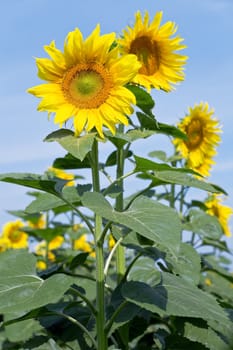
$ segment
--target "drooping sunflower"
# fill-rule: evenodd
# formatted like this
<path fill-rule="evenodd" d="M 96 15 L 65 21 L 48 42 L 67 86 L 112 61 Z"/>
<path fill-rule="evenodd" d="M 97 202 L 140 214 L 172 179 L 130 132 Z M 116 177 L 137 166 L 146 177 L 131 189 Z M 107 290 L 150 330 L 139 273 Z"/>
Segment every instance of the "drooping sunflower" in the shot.
<path fill-rule="evenodd" d="M 228 224 L 231 215 L 233 215 L 233 210 L 232 208 L 222 204 L 223 199 L 220 195 L 214 194 L 210 196 L 209 196 L 205 202 L 204 203 L 207 208 L 207 213 L 213 216 L 216 216 L 222 228 L 225 235 L 229 237 L 231 236 L 231 230 L 230 232 L 229 222 Z"/>
<path fill-rule="evenodd" d="M 143 86 L 149 91 L 153 87 L 158 89 L 162 89 L 168 92 L 174 88 L 173 85 L 183 80 L 184 80 L 184 69 L 183 67 L 187 60 L 187 56 L 182 55 L 176 52 L 185 48 L 186 46 L 182 44 L 183 40 L 182 38 L 178 36 L 173 37 L 177 30 L 177 27 L 175 23 L 170 21 L 160 26 L 163 12 L 157 12 L 150 24 L 149 21 L 149 15 L 146 11 L 143 19 L 139 10 L 135 15 L 135 23 L 133 27 L 127 26 L 118 42 L 122 54 L 135 54 L 138 60 L 142 65 L 137 74 L 133 79 L 133 82 Z"/>
<path fill-rule="evenodd" d="M 61 126 L 72 117 L 76 136 L 84 130 L 89 131 L 95 127 L 101 137 L 103 137 L 103 132 L 102 127 L 105 126 L 110 129 L 113 134 L 115 131 L 115 125 L 118 123 L 128 124 L 128 120 L 126 116 L 132 114 L 133 110 L 132 105 L 136 103 L 135 97 L 124 85 L 131 81 L 141 66 L 134 55 L 126 55 L 121 58 L 117 47 L 113 48 L 113 44 L 115 39 L 115 32 L 100 36 L 100 27 L 98 24 L 89 37 L 84 40 L 79 29 L 76 29 L 67 35 L 64 45 L 64 53 L 56 48 L 54 40 L 50 45 L 43 47 L 51 58 L 37 58 L 36 62 L 38 69 L 38 76 L 47 82 L 47 83 L 30 88 L 28 92 L 42 99 L 38 107 L 38 111 L 46 111 L 50 114 L 54 112 L 55 116 L 54 122 Z"/>
<path fill-rule="evenodd" d="M 51 173 L 56 177 L 65 180 L 67 180 L 67 184 L 66 182 L 65 186 L 73 186 L 75 185 L 74 176 L 73 174 L 67 173 L 64 171 L 63 170 L 52 167 L 49 167 L 48 170 Z"/>
<path fill-rule="evenodd" d="M 23 222 L 19 220 L 14 221 L 6 223 L 3 227 L 2 236 L 3 238 L 7 239 L 9 244 L 9 248 L 16 249 L 27 248 L 28 246 L 28 237 L 27 233 L 23 232 L 21 229 L 25 226 Z"/>
<path fill-rule="evenodd" d="M 213 159 L 216 154 L 216 148 L 220 142 L 221 139 L 219 134 L 221 131 L 218 120 L 213 117 L 214 110 L 209 108 L 208 103 L 201 102 L 200 104 L 196 104 L 193 108 L 189 108 L 189 112 L 181 121 L 178 125 L 178 128 L 186 134 L 188 138 L 187 140 L 178 139 L 174 139 L 174 144 L 177 150 L 187 162 L 187 166 L 204 176 L 209 176 L 211 167 L 215 163 Z"/>

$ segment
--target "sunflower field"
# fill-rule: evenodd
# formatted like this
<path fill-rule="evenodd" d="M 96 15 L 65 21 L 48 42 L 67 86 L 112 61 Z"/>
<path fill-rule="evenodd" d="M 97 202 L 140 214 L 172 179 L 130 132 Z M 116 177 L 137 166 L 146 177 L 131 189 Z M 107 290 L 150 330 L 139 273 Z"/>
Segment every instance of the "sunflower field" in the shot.
<path fill-rule="evenodd" d="M 0 349 L 5 350 L 121 350 L 179 350 L 183 349 L 206 350 L 233 350 L 233 286 L 232 253 L 228 245 L 228 239 L 231 235 L 229 220 L 233 210 L 223 203 L 227 194 L 222 186 L 208 182 L 221 136 L 222 128 L 213 108 L 206 102 L 201 101 L 187 108 L 187 112 L 174 126 L 161 122 L 155 117 L 156 107 L 151 91 L 158 89 L 170 94 L 185 78 L 184 70 L 187 60 L 183 38 L 177 34 L 177 24 L 171 21 L 162 23 L 163 12 L 157 12 L 151 19 L 148 12 L 137 11 L 133 25 L 127 26 L 119 37 L 114 33 L 101 34 L 100 24 L 85 38 L 78 27 L 67 34 L 63 50 L 58 49 L 54 41 L 43 47 L 48 57 L 35 59 L 41 84 L 30 88 L 27 92 L 39 98 L 38 111 L 47 112 L 49 117 L 59 128 L 46 136 L 44 142 L 57 142 L 64 151 L 64 157 L 58 157 L 43 174 L 25 173 L 0 173 L 0 181 L 26 187 L 31 200 L 27 207 L 10 212 L 14 219 L 3 226 L 0 232 Z M 170 141 L 173 152 L 169 155 L 162 149 L 145 149 L 145 157 L 137 155 L 134 145 L 136 141 L 156 138 L 158 134 Z M 108 154 L 102 151 L 107 144 Z"/>

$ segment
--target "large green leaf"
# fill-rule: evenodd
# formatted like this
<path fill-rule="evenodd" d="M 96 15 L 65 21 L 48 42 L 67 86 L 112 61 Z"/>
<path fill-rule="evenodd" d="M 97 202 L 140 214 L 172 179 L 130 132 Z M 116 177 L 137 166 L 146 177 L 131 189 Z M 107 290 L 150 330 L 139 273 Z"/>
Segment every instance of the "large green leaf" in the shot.
<path fill-rule="evenodd" d="M 66 202 L 73 203 L 79 203 L 80 201 L 80 196 L 79 196 L 76 188 L 74 187 L 65 187 L 62 192 L 60 198 L 52 194 L 44 193 L 39 193 L 34 201 L 33 201 L 27 206 L 25 211 L 28 213 L 37 213 L 37 212 L 50 210 L 64 205 Z"/>
<path fill-rule="evenodd" d="M 94 192 L 86 192 L 82 198 L 82 204 L 96 213 L 111 221 L 125 226 L 158 244 L 170 251 L 171 254 L 177 255 L 179 249 L 181 228 L 180 220 L 176 211 L 160 203 L 145 197 L 140 197 L 135 200 L 129 209 L 123 212 L 119 212 L 115 211 L 107 200 L 101 194 Z"/>
<path fill-rule="evenodd" d="M 27 252 L 17 251 L 8 251 L 0 254 L 0 274 L 1 278 L 0 287 L 0 313 L 11 313 L 28 311 L 48 304 L 57 302 L 62 297 L 65 292 L 74 281 L 72 277 L 61 274 L 54 275 L 45 280 L 42 279 L 37 276 L 35 270 L 36 258 Z"/>
<path fill-rule="evenodd" d="M 185 229 L 196 233 L 203 237 L 211 238 L 213 239 L 217 239 L 217 240 L 223 235 L 223 231 L 221 226 L 217 218 L 208 214 L 201 210 L 193 209 L 189 211 L 189 221 L 186 226 L 185 224 L 184 227 Z"/>
<path fill-rule="evenodd" d="M 229 350 L 229 346 L 210 328 L 205 329 L 205 328 L 198 327 L 190 323 L 186 322 L 184 326 L 184 332 L 183 336 L 188 339 L 194 342 L 197 342 L 203 344 L 207 349 L 214 350 Z"/>
<path fill-rule="evenodd" d="M 192 246 L 186 243 L 181 243 L 179 252 L 178 259 L 174 259 L 173 257 L 169 257 L 169 255 L 166 256 L 166 262 L 171 263 L 173 272 L 177 274 L 189 282 L 195 284 L 193 285 L 198 285 L 200 279 L 200 275 L 201 265 L 200 256 Z"/>
<path fill-rule="evenodd" d="M 151 170 L 153 171 L 153 174 L 147 174 L 148 179 L 152 180 L 155 186 L 168 183 L 171 184 L 177 184 L 185 186 L 192 187 L 204 190 L 210 192 L 219 192 L 226 193 L 223 189 L 216 185 L 208 183 L 202 180 L 199 180 L 191 175 L 196 173 L 191 170 L 183 168 L 175 168 L 163 163 L 157 163 L 147 159 L 135 156 L 136 165 L 135 172 L 147 172 Z"/>
<path fill-rule="evenodd" d="M 157 313 L 162 317 L 171 315 L 172 316 L 177 316 L 199 318 L 207 320 L 218 320 L 219 323 L 223 323 L 227 326 L 229 326 L 229 320 L 223 309 L 218 304 L 214 297 L 204 292 L 188 282 L 181 278 L 168 273 L 161 273 L 161 283 L 156 286 L 152 287 L 145 283 L 133 281 L 127 282 L 122 286 L 122 295 L 129 301 L 150 311 Z"/>
<path fill-rule="evenodd" d="M 32 188 L 53 194 L 57 195 L 57 194 L 61 193 L 62 189 L 67 182 L 68 181 L 56 178 L 50 179 L 47 177 L 48 176 L 29 173 L 8 173 L 4 174 L 0 174 L 0 181 L 16 184 Z"/>
<path fill-rule="evenodd" d="M 50 142 L 55 141 L 59 143 L 63 148 L 76 158 L 82 161 L 85 158 L 87 154 L 91 149 L 96 135 L 95 133 L 89 133 L 79 137 L 74 136 L 74 134 L 71 130 L 65 129 L 60 129 L 58 130 L 53 132 L 47 136 L 44 140 Z"/>

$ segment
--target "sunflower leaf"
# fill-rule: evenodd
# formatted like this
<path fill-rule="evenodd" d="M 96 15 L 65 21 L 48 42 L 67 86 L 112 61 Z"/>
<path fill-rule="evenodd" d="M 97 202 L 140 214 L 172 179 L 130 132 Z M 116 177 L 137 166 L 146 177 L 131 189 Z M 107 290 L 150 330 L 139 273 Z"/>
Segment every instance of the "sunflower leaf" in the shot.
<path fill-rule="evenodd" d="M 181 278 L 168 273 L 164 272 L 161 275 L 161 282 L 158 284 L 152 287 L 145 283 L 134 281 L 127 282 L 121 287 L 122 295 L 129 301 L 149 311 L 157 313 L 163 317 L 168 315 L 175 316 L 201 318 L 208 321 L 214 321 L 218 320 L 218 323 L 222 323 L 225 324 L 226 328 L 231 328 L 231 323 L 223 309 L 219 305 L 213 296 L 204 292 L 198 288 Z"/>
<path fill-rule="evenodd" d="M 145 197 L 140 197 L 135 200 L 128 210 L 121 212 L 116 212 L 102 194 L 94 192 L 85 192 L 82 198 L 82 204 L 96 213 L 111 221 L 125 226 L 138 233 L 144 237 L 153 241 L 161 246 L 161 250 L 168 250 L 172 255 L 177 256 L 179 250 L 181 227 L 181 223 L 176 211 L 160 203 Z"/>
<path fill-rule="evenodd" d="M 136 104 L 143 112 L 148 114 L 152 116 L 152 112 L 151 111 L 155 105 L 155 103 L 150 94 L 140 87 L 135 85 L 127 85 L 127 88 L 135 95 L 136 99 Z"/>
<path fill-rule="evenodd" d="M 58 130 L 53 132 L 46 137 L 43 141 L 50 142 L 57 141 L 61 146 L 73 156 L 81 161 L 83 161 L 87 154 L 91 149 L 96 135 L 96 133 L 89 133 L 82 136 L 76 137 L 72 131 L 67 129 L 60 129 Z"/>
<path fill-rule="evenodd" d="M 0 313 L 4 313 L 27 312 L 45 305 L 56 302 L 62 297 L 65 292 L 74 281 L 72 277 L 61 274 L 54 275 L 44 280 L 38 277 L 35 270 L 36 260 L 35 256 L 27 252 L 17 251 L 8 251 L 0 254 L 0 270 L 1 280 L 0 293 Z"/>

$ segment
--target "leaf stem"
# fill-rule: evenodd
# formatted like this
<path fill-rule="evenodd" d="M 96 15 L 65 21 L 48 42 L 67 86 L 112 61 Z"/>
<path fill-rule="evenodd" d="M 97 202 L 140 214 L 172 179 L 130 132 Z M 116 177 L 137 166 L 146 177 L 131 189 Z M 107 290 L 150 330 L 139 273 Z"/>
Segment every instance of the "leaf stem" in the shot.
<path fill-rule="evenodd" d="M 123 308 L 129 303 L 129 302 L 126 300 L 122 302 L 114 312 L 111 317 L 108 321 L 105 327 L 106 334 L 108 334 L 111 329 L 112 325 L 113 325 L 114 321 Z"/>
<path fill-rule="evenodd" d="M 91 311 L 92 311 L 93 315 L 96 315 L 97 313 L 97 311 L 89 299 L 84 296 L 86 295 L 84 295 L 75 288 L 71 287 L 69 289 L 78 296 L 87 304 Z"/>
<path fill-rule="evenodd" d="M 89 338 L 92 342 L 96 350 L 97 348 L 98 350 L 97 344 L 95 340 L 85 326 L 77 320 L 71 316 L 60 312 L 56 312 L 54 313 L 65 318 L 80 328 Z"/>

